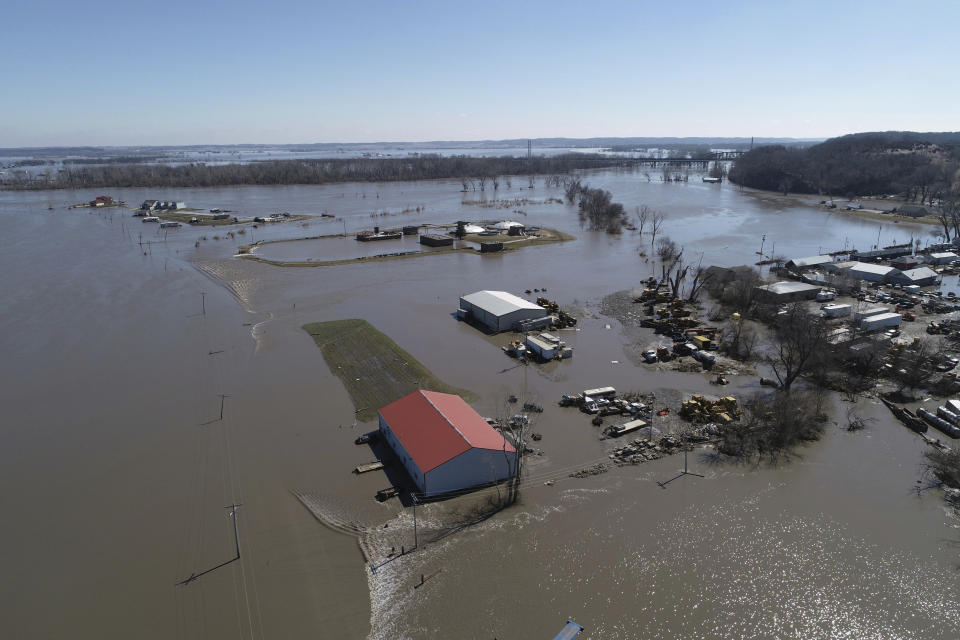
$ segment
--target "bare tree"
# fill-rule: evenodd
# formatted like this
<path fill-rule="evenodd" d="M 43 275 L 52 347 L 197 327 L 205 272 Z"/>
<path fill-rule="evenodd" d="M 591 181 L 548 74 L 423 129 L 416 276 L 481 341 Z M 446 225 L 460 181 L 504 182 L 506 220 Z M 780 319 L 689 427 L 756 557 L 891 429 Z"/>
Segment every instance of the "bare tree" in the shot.
<path fill-rule="evenodd" d="M 770 350 L 766 360 L 772 369 L 782 389 L 789 392 L 791 386 L 799 376 L 807 371 L 817 353 L 827 345 L 827 326 L 823 320 L 809 312 L 803 304 L 795 303 L 788 307 L 786 314 L 779 317 L 772 331 Z"/>
<path fill-rule="evenodd" d="M 491 178 L 494 190 L 498 190 L 499 188 L 499 177 L 497 176 L 492 176 Z"/>
<path fill-rule="evenodd" d="M 667 279 L 668 273 L 672 270 L 675 263 L 679 259 L 682 254 L 682 248 L 679 246 L 667 236 L 662 236 L 657 244 L 656 249 L 657 254 L 660 260 L 662 272 L 662 279 Z"/>
<path fill-rule="evenodd" d="M 653 249 L 656 238 L 663 225 L 665 218 L 665 214 L 660 211 L 653 211 L 650 216 L 651 230 L 651 249 Z"/>
<path fill-rule="evenodd" d="M 723 330 L 723 343 L 725 352 L 731 357 L 742 362 L 748 362 L 753 359 L 759 340 L 759 335 L 746 320 L 739 318 L 730 321 Z"/>
<path fill-rule="evenodd" d="M 487 176 L 481 175 L 476 178 L 477 181 L 480 187 L 480 190 L 483 191 L 485 190 L 485 185 L 487 180 Z"/>
<path fill-rule="evenodd" d="M 693 277 L 687 295 L 687 300 L 692 303 L 697 302 L 701 289 L 713 278 L 713 272 L 703 268 L 702 263 L 703 254 L 702 252 L 696 268 L 693 272 Z"/>
<path fill-rule="evenodd" d="M 638 232 L 641 236 L 650 218 L 652 211 L 650 207 L 644 204 L 637 208 L 636 212 L 637 214 L 638 226 L 637 224 Z"/>

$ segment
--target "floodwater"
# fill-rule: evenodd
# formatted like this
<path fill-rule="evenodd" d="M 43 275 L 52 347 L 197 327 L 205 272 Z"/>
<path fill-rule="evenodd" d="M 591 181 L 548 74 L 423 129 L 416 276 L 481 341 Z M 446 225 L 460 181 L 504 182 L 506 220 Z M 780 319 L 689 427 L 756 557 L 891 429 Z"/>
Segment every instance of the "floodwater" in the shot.
<path fill-rule="evenodd" d="M 183 228 L 165 233 L 118 210 L 63 209 L 101 194 L 89 192 L 1 193 L 0 240 L 3 437 L 0 555 L 6 574 L 0 594 L 0 629 L 5 637 L 478 638 L 552 637 L 569 617 L 587 627 L 586 638 L 728 638 L 755 637 L 878 638 L 956 638 L 960 632 L 957 526 L 936 490 L 917 492 L 924 445 L 874 403 L 862 408 L 877 421 L 856 435 L 831 426 L 824 438 L 776 468 L 718 464 L 697 453 L 688 460 L 695 473 L 660 487 L 683 467 L 679 456 L 578 480 L 567 474 L 603 460 L 611 447 L 579 412 L 555 406 L 559 394 L 599 386 L 669 393 L 712 390 L 703 374 L 651 373 L 629 362 L 620 324 L 599 314 L 600 299 L 651 274 L 649 239 L 629 232 L 616 236 L 582 230 L 573 206 L 544 202 L 561 192 L 515 178 L 508 190 L 463 193 L 454 181 L 297 187 L 114 191 L 110 195 L 130 201 L 176 198 L 198 208 L 224 207 L 251 217 L 282 210 L 338 218 L 228 230 Z M 372 498 L 387 482 L 383 475 L 349 473 L 372 454 L 352 441 L 373 424 L 355 424 L 349 397 L 300 326 L 308 321 L 364 317 L 450 384 L 475 391 L 482 415 L 505 415 L 510 392 L 545 405 L 535 424 L 542 455 L 531 456 L 519 504 L 452 535 L 436 535 L 461 509 L 459 502 L 420 507 L 421 548 L 370 572 L 351 529 L 358 531 L 373 564 L 413 539 L 411 509 Z M 705 265 L 752 263 L 759 248 L 790 256 L 932 238 L 933 228 L 856 219 L 768 194 L 742 193 L 730 185 L 649 183 L 641 172 L 604 171 L 585 175 L 585 182 L 608 189 L 631 211 L 644 203 L 667 213 L 662 231 Z M 411 224 L 499 218 L 560 229 L 578 240 L 501 255 L 452 254 L 322 268 L 283 268 L 232 258 L 239 244 Z M 506 337 L 490 338 L 451 318 L 459 295 L 480 289 L 544 289 L 564 306 L 584 310 L 577 330 L 562 332 L 576 356 L 544 367 L 518 367 L 497 348 Z M 234 557 L 233 503 L 241 558 L 180 587 L 174 584 Z M 727 390 L 738 394 L 755 389 L 755 379 L 737 379 Z M 293 495 L 310 495 L 327 527 Z"/>

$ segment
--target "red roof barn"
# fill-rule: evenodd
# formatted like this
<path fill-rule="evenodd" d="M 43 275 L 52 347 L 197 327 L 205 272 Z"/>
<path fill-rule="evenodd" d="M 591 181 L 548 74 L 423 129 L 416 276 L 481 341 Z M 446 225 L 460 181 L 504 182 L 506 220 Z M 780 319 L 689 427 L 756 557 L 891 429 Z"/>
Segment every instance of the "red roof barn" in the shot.
<path fill-rule="evenodd" d="M 459 396 L 423 390 L 419 390 L 379 410 L 379 429 L 382 436 L 395 452 L 422 493 L 430 496 L 502 480 L 511 477 L 516 467 L 517 453 L 514 447 L 496 431 Z"/>

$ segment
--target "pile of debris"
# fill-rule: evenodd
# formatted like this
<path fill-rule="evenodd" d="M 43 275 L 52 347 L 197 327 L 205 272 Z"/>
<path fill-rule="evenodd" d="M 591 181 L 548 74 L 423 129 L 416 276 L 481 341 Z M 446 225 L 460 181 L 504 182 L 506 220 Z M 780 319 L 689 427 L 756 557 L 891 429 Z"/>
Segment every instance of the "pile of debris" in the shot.
<path fill-rule="evenodd" d="M 710 423 L 712 422 L 726 424 L 740 419 L 742 414 L 736 399 L 731 396 L 723 397 L 712 401 L 699 394 L 694 394 L 691 399 L 683 403 L 679 412 L 681 416 L 696 424 Z"/>
<path fill-rule="evenodd" d="M 569 477 L 576 478 L 584 478 L 601 474 L 607 472 L 607 467 L 602 463 L 598 463 L 596 464 L 573 473 L 569 474 Z"/>
<path fill-rule="evenodd" d="M 618 466 L 633 465 L 656 459 L 682 451 L 683 443 L 704 443 L 712 440 L 720 434 L 720 429 L 716 424 L 710 423 L 698 427 L 683 435 L 672 434 L 664 435 L 654 440 L 639 438 L 627 444 L 616 448 L 608 455 Z"/>

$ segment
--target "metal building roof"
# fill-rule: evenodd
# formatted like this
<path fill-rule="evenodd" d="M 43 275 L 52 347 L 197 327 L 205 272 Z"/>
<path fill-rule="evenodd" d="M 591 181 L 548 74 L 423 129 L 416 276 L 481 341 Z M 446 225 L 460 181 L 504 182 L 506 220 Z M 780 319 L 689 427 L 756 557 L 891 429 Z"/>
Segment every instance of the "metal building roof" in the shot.
<path fill-rule="evenodd" d="M 508 292 L 483 290 L 462 297 L 465 301 L 488 312 L 497 317 L 506 315 L 521 309 L 538 309 L 546 313 L 546 309 Z"/>
<path fill-rule="evenodd" d="M 913 269 L 901 271 L 901 275 L 905 278 L 912 281 L 925 280 L 931 278 L 935 279 L 939 277 L 937 273 L 928 267 L 920 267 Z"/>
<path fill-rule="evenodd" d="M 819 291 L 821 287 L 816 285 L 810 285 L 802 282 L 782 281 L 757 287 L 759 289 L 767 291 L 773 294 L 780 295 L 794 293 L 806 292 L 815 290 Z"/>
<path fill-rule="evenodd" d="M 817 256 L 813 256 L 793 259 L 788 262 L 788 264 L 792 264 L 797 267 L 814 266 L 833 262 L 833 257 L 829 255 L 819 255 Z"/>
<path fill-rule="evenodd" d="M 419 390 L 380 409 L 379 413 L 422 472 L 426 473 L 472 448 L 515 452 L 515 448 L 496 431 L 459 396 L 423 390 Z"/>
<path fill-rule="evenodd" d="M 892 267 L 884 265 L 867 263 L 862 262 L 858 262 L 849 268 L 851 272 L 870 273 L 883 276 L 896 270 Z"/>

